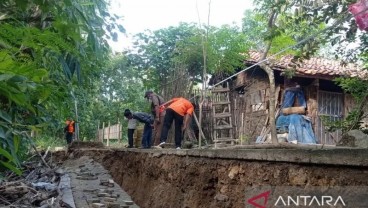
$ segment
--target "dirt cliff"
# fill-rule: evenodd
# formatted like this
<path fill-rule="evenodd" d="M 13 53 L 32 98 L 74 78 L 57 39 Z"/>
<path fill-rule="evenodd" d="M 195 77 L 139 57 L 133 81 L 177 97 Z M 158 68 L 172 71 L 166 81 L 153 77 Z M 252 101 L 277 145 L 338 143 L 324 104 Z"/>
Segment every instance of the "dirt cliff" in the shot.
<path fill-rule="evenodd" d="M 109 150 L 76 150 L 72 153 L 74 158 L 84 155 L 91 156 L 109 170 L 115 181 L 123 187 L 140 207 L 245 207 L 245 188 L 254 185 L 297 186 L 349 186 L 368 185 L 368 167 L 302 164 L 281 162 L 251 161 L 240 159 L 223 159 L 188 156 L 153 154 L 149 152 Z"/>

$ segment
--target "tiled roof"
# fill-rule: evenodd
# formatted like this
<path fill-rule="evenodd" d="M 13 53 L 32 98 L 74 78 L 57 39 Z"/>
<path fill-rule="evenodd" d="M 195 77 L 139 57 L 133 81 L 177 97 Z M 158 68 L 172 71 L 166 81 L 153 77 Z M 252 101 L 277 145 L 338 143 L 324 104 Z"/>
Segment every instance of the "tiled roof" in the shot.
<path fill-rule="evenodd" d="M 355 64 L 350 64 L 342 65 L 339 61 L 320 58 L 312 58 L 303 60 L 300 64 L 296 64 L 292 62 L 293 56 L 291 55 L 287 55 L 280 58 L 281 59 L 271 58 L 270 61 L 274 64 L 273 66 L 274 70 L 278 70 L 283 71 L 286 69 L 293 69 L 295 66 L 296 74 L 303 75 L 307 75 L 312 76 L 310 75 L 321 76 L 329 76 L 333 77 L 340 76 L 357 77 L 365 79 L 368 78 L 368 70 L 365 70 Z M 255 63 L 259 61 L 261 54 L 260 52 L 251 51 L 249 54 L 248 62 L 253 62 Z"/>

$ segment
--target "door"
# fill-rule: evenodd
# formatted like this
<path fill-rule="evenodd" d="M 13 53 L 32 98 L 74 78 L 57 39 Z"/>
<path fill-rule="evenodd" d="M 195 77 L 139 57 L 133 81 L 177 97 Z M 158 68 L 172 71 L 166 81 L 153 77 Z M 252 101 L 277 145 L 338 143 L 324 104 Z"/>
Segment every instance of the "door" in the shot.
<path fill-rule="evenodd" d="M 327 144 L 334 145 L 340 140 L 341 136 L 341 129 L 333 132 L 328 132 L 323 122 L 323 118 L 330 121 L 338 121 L 343 119 L 343 94 L 339 93 L 323 91 L 318 91 L 318 113 L 317 117 L 318 117 L 316 137 L 317 136 L 318 143 L 323 144 Z"/>

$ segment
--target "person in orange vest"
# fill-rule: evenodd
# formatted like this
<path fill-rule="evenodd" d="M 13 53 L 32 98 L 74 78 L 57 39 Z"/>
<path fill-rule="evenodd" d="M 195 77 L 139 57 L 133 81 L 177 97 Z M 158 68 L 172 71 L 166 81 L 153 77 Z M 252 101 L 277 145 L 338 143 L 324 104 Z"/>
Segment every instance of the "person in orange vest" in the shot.
<path fill-rule="evenodd" d="M 67 119 L 66 121 L 66 125 L 64 129 L 65 137 L 68 145 L 69 144 L 72 142 L 75 130 L 75 122 L 71 119 Z"/>
<path fill-rule="evenodd" d="M 180 97 L 178 98 L 174 98 L 167 102 L 161 105 L 160 108 L 164 108 L 168 105 L 166 109 L 166 114 L 165 114 L 163 126 L 161 134 L 160 143 L 157 147 L 163 147 L 163 146 L 166 142 L 168 135 L 169 130 L 171 127 L 172 122 L 175 121 L 175 143 L 176 149 L 181 149 L 182 135 L 185 129 L 188 127 L 189 121 L 193 113 L 194 109 L 194 105 L 188 100 L 184 98 Z"/>

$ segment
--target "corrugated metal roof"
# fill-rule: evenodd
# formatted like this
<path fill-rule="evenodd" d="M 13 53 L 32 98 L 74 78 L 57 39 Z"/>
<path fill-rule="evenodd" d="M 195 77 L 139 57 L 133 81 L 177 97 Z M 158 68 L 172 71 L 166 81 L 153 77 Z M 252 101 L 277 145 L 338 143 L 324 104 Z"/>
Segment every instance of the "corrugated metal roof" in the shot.
<path fill-rule="evenodd" d="M 293 56 L 291 55 L 287 55 L 277 59 L 272 57 L 269 61 L 273 63 L 273 69 L 283 71 L 286 69 L 296 69 L 296 74 L 303 75 L 328 76 L 334 77 L 339 76 L 358 77 L 364 79 L 368 79 L 368 70 L 363 69 L 360 65 L 350 63 L 345 65 L 341 64 L 341 62 L 334 60 L 330 60 L 316 57 L 302 60 L 303 61 L 297 64 L 292 62 Z M 249 54 L 248 62 L 258 62 L 260 58 L 261 54 L 260 52 L 252 51 Z"/>

